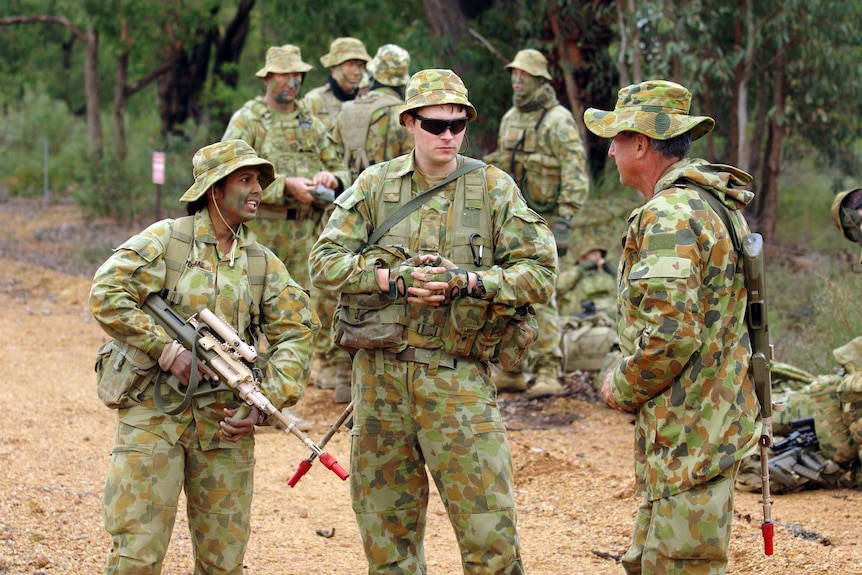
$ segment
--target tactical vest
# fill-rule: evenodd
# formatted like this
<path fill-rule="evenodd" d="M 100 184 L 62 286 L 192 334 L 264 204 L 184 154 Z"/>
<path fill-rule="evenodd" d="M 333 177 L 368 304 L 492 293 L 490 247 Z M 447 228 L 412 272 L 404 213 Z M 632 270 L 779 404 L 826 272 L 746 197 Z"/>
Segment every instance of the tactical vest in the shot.
<path fill-rule="evenodd" d="M 181 301 L 181 294 L 175 291 L 179 279 L 182 273 L 186 269 L 194 238 L 194 216 L 187 216 L 176 219 L 172 228 L 171 237 L 165 252 L 166 277 L 164 287 L 160 295 L 170 304 L 175 305 Z M 253 303 L 251 307 L 252 321 L 252 331 L 259 325 L 260 309 L 263 289 L 266 282 L 266 256 L 259 243 L 255 242 L 245 247 L 248 260 L 248 277 Z"/>
<path fill-rule="evenodd" d="M 348 332 L 356 333 L 355 344 L 345 349 L 403 349 L 405 345 L 423 349 L 438 349 L 453 356 L 474 357 L 482 361 L 499 360 L 514 350 L 521 355 L 511 357 L 516 363 L 536 336 L 525 323 L 530 312 L 485 300 L 468 297 L 458 298 L 451 303 L 437 307 L 404 305 L 403 300 L 390 300 L 383 294 L 370 294 L 342 294 L 339 314 Z M 458 268 L 469 271 L 483 271 L 494 265 L 494 245 L 485 172 L 484 168 L 469 172 L 456 180 L 454 197 L 445 213 L 426 212 L 419 229 L 447 230 L 446 237 L 433 237 L 439 241 L 437 246 L 419 246 L 418 253 L 411 253 L 411 238 L 416 236 L 410 216 L 399 221 L 373 246 L 364 254 L 366 260 L 379 258 L 382 265 L 393 267 L 408 257 L 425 253 L 437 253 L 453 262 Z M 413 196 L 411 175 L 389 174 L 390 162 L 371 195 L 377 209 L 373 210 L 374 226 L 379 226 Z M 341 329 L 333 326 L 333 337 Z"/>
<path fill-rule="evenodd" d="M 319 99 L 322 103 L 327 113 L 318 115 L 322 122 L 327 126 L 327 130 L 331 131 L 335 121 L 342 109 L 343 103 L 332 91 L 331 87 L 328 83 L 311 91 L 310 94 L 320 95 Z"/>
<path fill-rule="evenodd" d="M 372 165 L 366 149 L 366 143 L 372 115 L 378 110 L 402 104 L 402 100 L 393 95 L 377 91 L 371 91 L 367 96 L 350 101 L 344 103 L 339 118 L 342 129 L 343 155 L 346 163 L 354 178 L 365 169 Z"/>
<path fill-rule="evenodd" d="M 539 142 L 538 131 L 546 115 L 554 107 L 549 107 L 527 114 L 521 113 L 513 114 L 501 128 L 501 143 L 503 150 L 508 156 L 500 167 L 510 174 L 519 186 L 528 205 L 535 211 L 541 214 L 546 214 L 554 210 L 561 192 L 561 168 L 559 160 L 555 157 L 542 151 Z"/>
<path fill-rule="evenodd" d="M 243 105 L 264 128 L 265 136 L 257 152 L 259 156 L 267 159 L 275 165 L 277 173 L 292 177 L 312 178 L 315 174 L 326 169 L 320 157 L 321 151 L 318 145 L 319 132 L 314 128 L 313 117 L 301 104 L 297 116 L 285 121 L 282 115 L 273 113 L 261 100 L 255 99 Z M 274 208 L 282 215 L 275 215 L 283 220 L 283 213 L 289 208 L 304 210 L 309 209 L 307 205 L 298 203 L 289 193 L 284 195 L 284 205 L 264 205 L 259 217 L 267 217 Z"/>

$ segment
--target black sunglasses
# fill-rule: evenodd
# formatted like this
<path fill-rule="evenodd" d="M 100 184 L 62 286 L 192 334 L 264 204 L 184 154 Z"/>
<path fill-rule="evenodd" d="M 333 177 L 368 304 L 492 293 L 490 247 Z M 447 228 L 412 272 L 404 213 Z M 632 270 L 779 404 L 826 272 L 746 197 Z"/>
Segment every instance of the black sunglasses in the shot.
<path fill-rule="evenodd" d="M 414 118 L 419 120 L 421 128 L 425 131 L 435 135 L 440 135 L 449 129 L 453 135 L 461 133 L 466 127 L 469 117 L 450 120 L 427 118 L 415 113 L 410 115 Z"/>

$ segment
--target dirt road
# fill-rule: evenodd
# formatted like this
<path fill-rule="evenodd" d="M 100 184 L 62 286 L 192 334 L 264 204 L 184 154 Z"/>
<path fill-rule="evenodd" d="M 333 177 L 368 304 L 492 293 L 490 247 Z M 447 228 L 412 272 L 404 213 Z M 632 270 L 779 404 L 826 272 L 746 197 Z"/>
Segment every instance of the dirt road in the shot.
<path fill-rule="evenodd" d="M 96 397 L 93 364 L 95 352 L 105 337 L 85 309 L 92 264 L 75 264 L 75 253 L 99 240 L 75 234 L 89 228 L 70 206 L 52 206 L 46 211 L 10 202 L 0 204 L 0 214 L 8 224 L 0 234 L 0 333 L 6 377 L 0 387 L 0 400 L 6 411 L 0 422 L 0 558 L 0 574 L 99 573 L 110 542 L 101 525 L 101 497 L 116 418 Z M 632 417 L 571 396 L 532 402 L 504 395 L 500 401 L 509 426 L 516 473 L 518 518 L 526 572 L 536 575 L 605 574 L 623 573 L 615 560 L 627 547 L 638 502 L 633 493 L 631 454 Z M 297 439 L 274 430 L 258 433 L 252 538 L 246 558 L 247 574 L 360 574 L 366 569 L 350 506 L 348 486 L 318 463 L 293 490 L 285 482 L 307 452 Z M 777 524 L 774 557 L 762 556 L 759 494 L 738 493 L 729 573 L 743 575 L 758 573 L 862 574 L 862 491 L 824 490 L 774 497 L 773 516 Z M 461 573 L 454 538 L 436 492 L 432 492 L 426 548 L 430 574 L 453 575 Z M 316 424 L 310 436 L 320 438 L 340 413 L 329 392 L 311 387 L 296 410 Z M 163 572 L 168 575 L 191 573 L 190 542 L 181 510 Z M 347 461 L 348 437 L 340 432 L 327 448 L 342 464 Z"/>

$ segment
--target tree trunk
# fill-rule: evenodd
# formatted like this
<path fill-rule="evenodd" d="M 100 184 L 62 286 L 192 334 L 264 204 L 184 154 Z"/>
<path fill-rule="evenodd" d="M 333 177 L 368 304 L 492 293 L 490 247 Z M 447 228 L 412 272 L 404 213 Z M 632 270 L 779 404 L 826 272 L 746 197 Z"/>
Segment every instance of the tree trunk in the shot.
<path fill-rule="evenodd" d="M 100 115 L 99 85 L 100 81 L 98 70 L 98 31 L 91 27 L 85 31 L 74 24 L 66 17 L 49 15 L 36 15 L 32 16 L 15 16 L 0 18 L 0 26 L 34 23 L 53 23 L 62 25 L 73 33 L 85 46 L 84 71 L 84 83 L 86 99 L 86 112 L 90 151 L 98 161 L 101 161 L 103 149 L 102 129 Z"/>
<path fill-rule="evenodd" d="M 761 233 L 765 242 L 769 243 L 773 242 L 777 219 L 777 207 L 778 179 L 780 171 L 781 151 L 785 127 L 784 116 L 785 108 L 784 101 L 785 97 L 784 64 L 785 45 L 782 41 L 778 47 L 774 78 L 773 106 L 770 124 L 769 146 L 767 152 L 767 161 L 765 167 L 765 185 L 760 210 Z"/>
<path fill-rule="evenodd" d="M 444 46 L 444 53 L 451 54 L 466 32 L 467 28 L 467 17 L 460 8 L 458 0 L 423 0 L 426 17 L 435 36 L 446 41 L 447 45 Z"/>
<path fill-rule="evenodd" d="M 582 54 L 577 45 L 578 37 L 565 37 L 561 30 L 558 12 L 556 6 L 551 9 L 549 17 L 549 22 L 554 38 L 554 46 L 563 75 L 565 90 L 570 109 L 575 119 L 582 119 L 585 111 L 585 106 L 580 95 L 576 81 L 572 70 L 581 66 Z M 587 131 L 583 121 L 575 121 L 579 129 L 579 134 L 582 142 L 587 142 Z"/>

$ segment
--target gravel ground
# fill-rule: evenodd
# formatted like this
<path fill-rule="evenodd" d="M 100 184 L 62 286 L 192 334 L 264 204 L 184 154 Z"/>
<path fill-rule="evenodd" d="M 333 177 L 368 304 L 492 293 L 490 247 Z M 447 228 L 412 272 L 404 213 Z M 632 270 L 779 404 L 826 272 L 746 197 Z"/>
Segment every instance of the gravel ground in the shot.
<path fill-rule="evenodd" d="M 9 375 L 0 387 L 0 399 L 9 411 L 0 424 L 0 548 L 0 574 L 99 573 L 110 543 L 101 525 L 101 497 L 116 417 L 96 397 L 92 367 L 96 349 L 106 338 L 85 309 L 95 251 L 116 244 L 145 225 L 119 226 L 106 222 L 84 222 L 72 206 L 9 200 L 0 204 L 7 225 L 0 234 L 0 328 Z M 564 396 L 534 401 L 506 393 L 500 398 L 515 462 L 517 505 L 525 569 L 531 574 L 622 574 L 616 559 L 627 549 L 638 501 L 634 495 L 631 458 L 632 418 L 598 404 L 583 377 L 571 377 Z M 274 430 L 260 430 L 257 440 L 256 488 L 246 572 L 250 574 L 360 574 L 366 568 L 350 506 L 348 486 L 317 462 L 294 489 L 285 484 L 298 463 L 309 454 L 296 438 Z M 862 493 L 855 490 L 821 490 L 774 497 L 773 516 L 776 523 L 775 556 L 764 557 L 760 532 L 761 506 L 758 494 L 738 493 L 728 573 L 862 574 Z M 433 493 L 425 542 L 430 574 L 460 574 L 457 547 L 438 495 Z M 315 424 L 310 436 L 321 438 L 342 409 L 331 402 L 331 392 L 310 387 L 296 410 Z M 184 517 L 181 511 L 163 571 L 166 575 L 191 573 L 190 542 Z M 326 447 L 342 464 L 347 461 L 348 437 L 339 432 Z"/>

